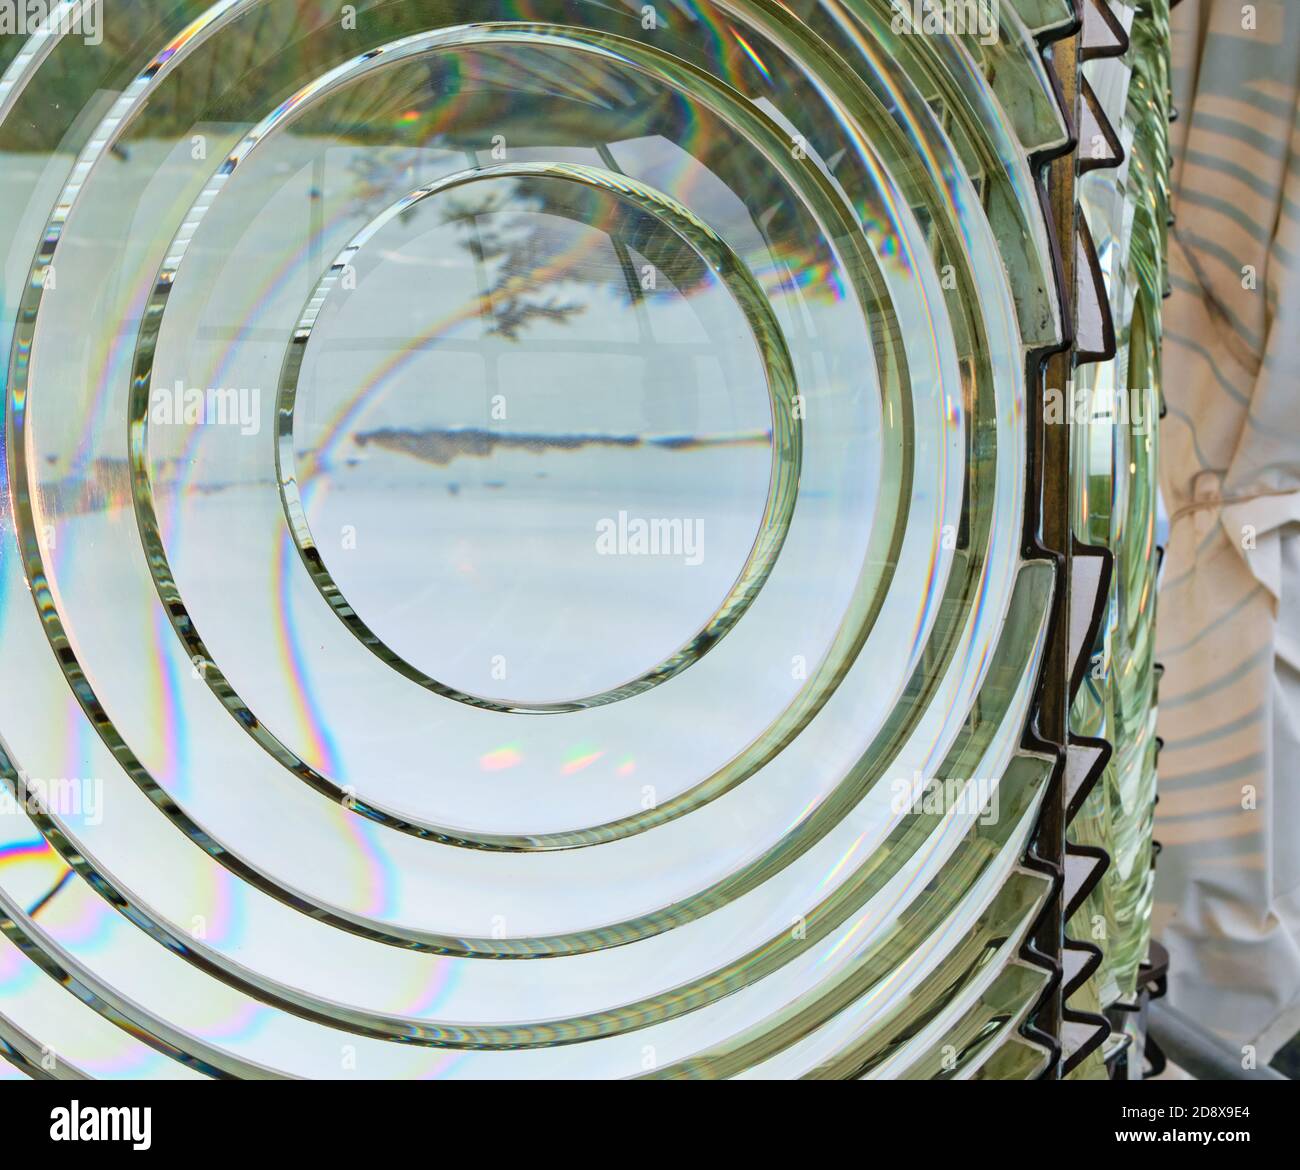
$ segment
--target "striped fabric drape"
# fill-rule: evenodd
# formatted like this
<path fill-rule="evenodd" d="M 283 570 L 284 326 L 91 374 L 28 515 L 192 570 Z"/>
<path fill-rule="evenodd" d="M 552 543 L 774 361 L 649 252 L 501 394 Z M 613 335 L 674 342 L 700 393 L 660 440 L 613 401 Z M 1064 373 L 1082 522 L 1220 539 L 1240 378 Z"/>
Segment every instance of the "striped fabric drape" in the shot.
<path fill-rule="evenodd" d="M 1170 238 L 1172 295 L 1166 306 L 1165 356 L 1167 413 L 1162 430 L 1162 486 L 1171 524 L 1159 606 L 1158 659 L 1167 667 L 1160 693 L 1160 791 L 1156 835 L 1163 845 L 1157 876 L 1156 934 L 1171 949 L 1171 1001 L 1245 1049 L 1242 1060 L 1263 1063 L 1300 1028 L 1300 112 L 1300 4 L 1293 0 L 1186 0 L 1174 11 L 1174 215 Z"/>

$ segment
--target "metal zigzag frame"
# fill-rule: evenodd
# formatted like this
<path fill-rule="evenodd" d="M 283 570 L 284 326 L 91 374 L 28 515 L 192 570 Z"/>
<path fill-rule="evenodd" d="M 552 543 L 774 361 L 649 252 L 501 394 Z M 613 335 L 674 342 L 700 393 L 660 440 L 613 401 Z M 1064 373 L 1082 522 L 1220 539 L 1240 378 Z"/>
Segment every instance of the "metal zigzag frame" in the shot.
<path fill-rule="evenodd" d="M 1154 430 L 1161 403 L 1158 381 L 1158 307 L 1163 288 L 1163 229 L 1168 205 L 1163 134 L 1167 119 L 1168 12 L 1159 2 L 1132 7 L 1106 0 L 1087 0 L 1044 50 L 1078 119 L 1078 166 L 1057 171 L 1056 227 L 1060 238 L 1079 240 L 1065 266 L 1072 294 L 1073 354 L 1068 362 L 1058 357 L 1048 389 L 1070 388 L 1062 427 L 1071 435 L 1065 451 L 1050 427 L 1045 435 L 1043 540 L 1069 563 L 1068 625 L 1070 652 L 1063 671 L 1045 676 L 1037 721 L 1063 753 L 1062 778 L 1034 841 L 1038 856 L 1050 856 L 1060 893 L 1040 924 L 1039 948 L 1061 941 L 1058 981 L 1031 1019 L 1040 1036 L 1060 1036 L 1060 1062 L 1047 1075 L 1102 1076 L 1119 1054 L 1142 1041 L 1127 1031 L 1123 1007 L 1138 994 L 1138 965 L 1145 955 L 1149 928 L 1156 741 L 1154 737 L 1154 584 L 1160 553 L 1154 546 Z M 1111 194 L 1118 221 L 1106 221 L 1103 194 Z M 1128 510 L 1111 518 L 1112 497 Z M 1145 681 L 1120 680 L 1136 669 Z"/>

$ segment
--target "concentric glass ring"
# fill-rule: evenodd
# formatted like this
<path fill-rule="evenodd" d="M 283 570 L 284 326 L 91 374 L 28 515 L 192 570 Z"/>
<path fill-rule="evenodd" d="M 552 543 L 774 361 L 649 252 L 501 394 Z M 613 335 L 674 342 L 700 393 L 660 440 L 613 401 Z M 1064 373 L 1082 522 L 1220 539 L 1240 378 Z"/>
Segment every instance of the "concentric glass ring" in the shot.
<path fill-rule="evenodd" d="M 795 503 L 801 452 L 796 382 L 782 333 L 756 280 L 708 227 L 662 193 L 607 171 L 576 165 L 503 165 L 452 175 L 400 199 L 355 237 L 334 263 L 309 300 L 285 360 L 277 400 L 277 476 L 288 523 L 303 562 L 324 597 L 349 628 L 388 665 L 435 693 L 489 709 L 561 713 L 625 699 L 666 680 L 704 655 L 737 622 L 770 573 L 780 551 Z M 387 647 L 360 618 L 331 576 L 312 534 L 299 492 L 292 426 L 303 353 L 325 300 L 347 271 L 356 254 L 383 224 L 426 200 L 475 182 L 527 177 L 571 182 L 616 196 L 675 232 L 722 281 L 744 312 L 764 361 L 772 423 L 772 466 L 760 530 L 735 584 L 704 627 L 670 657 L 638 677 L 599 695 L 543 704 L 503 703 L 459 692 L 427 676 Z"/>

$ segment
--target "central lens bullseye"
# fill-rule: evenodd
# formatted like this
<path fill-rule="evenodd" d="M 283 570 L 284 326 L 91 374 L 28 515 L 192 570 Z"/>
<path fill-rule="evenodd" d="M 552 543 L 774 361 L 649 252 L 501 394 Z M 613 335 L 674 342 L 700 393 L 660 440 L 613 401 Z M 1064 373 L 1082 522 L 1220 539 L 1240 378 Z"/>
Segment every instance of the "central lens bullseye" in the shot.
<path fill-rule="evenodd" d="M 460 701 L 494 709 L 544 712 L 588 708 L 632 695 L 671 677 L 706 653 L 742 615 L 773 567 L 793 509 L 800 457 L 799 413 L 789 356 L 768 300 L 753 276 L 707 226 L 670 198 L 620 174 L 588 166 L 524 164 L 463 173 L 410 193 L 357 235 L 320 283 L 305 311 L 280 380 L 278 450 L 281 494 L 304 563 L 334 611 L 375 653 L 418 684 Z"/>

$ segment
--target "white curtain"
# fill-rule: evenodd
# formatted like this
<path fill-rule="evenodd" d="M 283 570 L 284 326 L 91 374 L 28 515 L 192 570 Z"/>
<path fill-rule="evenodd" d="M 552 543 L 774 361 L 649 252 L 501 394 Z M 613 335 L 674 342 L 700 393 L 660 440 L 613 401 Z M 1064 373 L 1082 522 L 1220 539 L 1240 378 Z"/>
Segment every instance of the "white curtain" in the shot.
<path fill-rule="evenodd" d="M 1162 485 L 1171 525 L 1158 611 L 1158 659 L 1167 667 L 1160 693 L 1160 798 L 1155 835 L 1165 846 L 1158 862 L 1155 931 L 1171 952 L 1171 1002 L 1265 1062 L 1300 1028 L 1300 108 L 1300 4 L 1293 0 L 1186 0 L 1173 12 L 1174 100 L 1180 116 L 1172 128 L 1175 226 L 1170 235 L 1172 295 L 1165 316 L 1165 393 L 1169 411 L 1162 428 Z"/>

